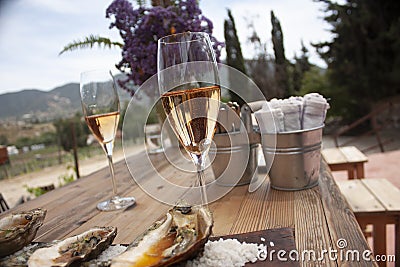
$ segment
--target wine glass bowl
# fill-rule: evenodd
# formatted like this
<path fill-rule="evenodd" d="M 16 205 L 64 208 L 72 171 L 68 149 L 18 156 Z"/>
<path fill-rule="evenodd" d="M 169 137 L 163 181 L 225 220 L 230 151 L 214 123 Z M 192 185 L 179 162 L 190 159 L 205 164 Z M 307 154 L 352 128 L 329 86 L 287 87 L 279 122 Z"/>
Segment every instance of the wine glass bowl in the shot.
<path fill-rule="evenodd" d="M 169 122 L 176 134 L 180 142 L 190 155 L 195 157 L 199 156 L 208 151 L 214 134 L 216 121 L 219 108 L 220 90 L 219 86 L 209 86 L 207 87 L 174 91 L 165 93 L 160 97 Z"/>
<path fill-rule="evenodd" d="M 121 197 L 117 195 L 117 189 L 112 158 L 114 145 L 115 136 L 117 131 L 120 114 L 120 106 L 118 94 L 116 89 L 115 78 L 110 70 L 95 70 L 81 73 L 80 93 L 83 113 L 86 122 L 89 128 L 103 149 L 107 157 L 109 165 L 112 180 L 113 194 L 112 198 L 98 203 L 97 208 L 102 211 L 111 211 L 125 208 L 134 204 L 136 200 L 132 197 Z"/>
<path fill-rule="evenodd" d="M 158 81 L 163 107 L 169 122 L 177 137 L 181 144 L 189 154 L 196 167 L 198 176 L 198 186 L 200 187 L 201 199 L 203 206 L 208 203 L 204 178 L 205 157 L 207 156 L 212 140 L 219 111 L 220 101 L 220 91 L 218 69 L 213 48 L 208 34 L 201 32 L 185 32 L 164 37 L 159 39 L 158 44 Z"/>

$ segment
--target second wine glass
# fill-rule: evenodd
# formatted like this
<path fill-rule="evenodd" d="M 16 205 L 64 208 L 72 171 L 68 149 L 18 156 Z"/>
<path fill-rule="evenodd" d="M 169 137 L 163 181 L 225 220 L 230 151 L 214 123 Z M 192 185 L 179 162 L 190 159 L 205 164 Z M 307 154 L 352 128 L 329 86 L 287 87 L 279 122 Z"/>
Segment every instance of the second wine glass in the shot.
<path fill-rule="evenodd" d="M 102 211 L 111 211 L 125 208 L 135 204 L 135 198 L 131 197 L 122 197 L 118 196 L 112 157 L 113 153 L 114 143 L 116 133 L 120 115 L 120 106 L 119 99 L 113 74 L 110 70 L 95 70 L 93 71 L 83 72 L 81 76 L 80 93 L 83 112 L 87 124 L 92 133 L 101 145 L 107 157 L 112 181 L 113 195 L 111 199 L 98 203 L 97 208 Z"/>
<path fill-rule="evenodd" d="M 162 103 L 169 122 L 181 144 L 189 154 L 197 169 L 198 183 L 200 190 L 202 205 L 208 204 L 204 175 L 205 160 L 213 138 L 220 105 L 220 91 L 218 71 L 216 60 L 213 48 L 208 34 L 201 32 L 186 32 L 161 38 L 158 42 L 158 80 Z"/>

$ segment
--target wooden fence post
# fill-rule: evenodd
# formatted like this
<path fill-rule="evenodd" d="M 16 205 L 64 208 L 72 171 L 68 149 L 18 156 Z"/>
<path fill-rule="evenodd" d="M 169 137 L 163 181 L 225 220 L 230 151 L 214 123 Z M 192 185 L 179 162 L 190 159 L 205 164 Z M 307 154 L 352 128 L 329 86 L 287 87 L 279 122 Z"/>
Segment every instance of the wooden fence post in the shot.
<path fill-rule="evenodd" d="M 80 178 L 79 167 L 78 157 L 77 150 L 77 145 L 76 138 L 75 127 L 73 122 L 71 122 L 70 125 L 72 137 L 73 153 L 75 165 L 75 169 L 76 175 L 78 179 Z"/>

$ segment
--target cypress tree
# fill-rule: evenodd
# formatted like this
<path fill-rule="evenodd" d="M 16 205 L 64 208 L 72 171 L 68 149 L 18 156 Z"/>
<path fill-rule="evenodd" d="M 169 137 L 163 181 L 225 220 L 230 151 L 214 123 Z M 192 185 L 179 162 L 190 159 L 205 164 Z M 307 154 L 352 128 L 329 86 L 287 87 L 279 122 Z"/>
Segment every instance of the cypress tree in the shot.
<path fill-rule="evenodd" d="M 289 81 L 288 77 L 289 77 L 287 68 L 288 64 L 285 55 L 283 40 L 283 34 L 280 22 L 276 16 L 275 16 L 273 11 L 271 9 L 271 16 L 272 32 L 271 30 L 273 46 L 275 57 L 275 77 L 277 84 L 278 88 L 277 97 L 281 97 L 281 98 L 289 96 Z"/>
<path fill-rule="evenodd" d="M 299 92 L 301 88 L 302 82 L 305 72 L 307 72 L 311 67 L 309 60 L 308 50 L 304 45 L 303 41 L 302 40 L 301 45 L 302 46 L 301 51 L 302 53 L 300 57 L 297 57 L 295 54 L 294 60 L 295 58 L 295 62 L 293 66 L 293 72 L 292 76 L 293 84 L 293 88 L 294 92 Z"/>
<path fill-rule="evenodd" d="M 224 29 L 225 45 L 227 56 L 226 55 L 227 60 L 226 64 L 246 74 L 246 70 L 244 60 L 242 53 L 240 44 L 236 29 L 235 22 L 230 10 L 228 8 L 228 19 L 224 21 Z M 243 100 L 233 92 L 230 91 L 231 100 L 239 103 L 240 105 L 243 104 Z"/>
<path fill-rule="evenodd" d="M 253 31 L 248 40 L 253 46 L 253 50 L 255 51 L 255 55 L 253 59 L 247 61 L 246 64 L 248 74 L 256 84 L 262 92 L 266 99 L 269 100 L 277 96 L 276 89 L 277 87 L 275 82 L 274 73 L 274 62 L 270 58 L 267 52 L 267 44 L 262 42 L 255 29 L 254 25 L 251 21 L 248 25 L 249 31 Z"/>

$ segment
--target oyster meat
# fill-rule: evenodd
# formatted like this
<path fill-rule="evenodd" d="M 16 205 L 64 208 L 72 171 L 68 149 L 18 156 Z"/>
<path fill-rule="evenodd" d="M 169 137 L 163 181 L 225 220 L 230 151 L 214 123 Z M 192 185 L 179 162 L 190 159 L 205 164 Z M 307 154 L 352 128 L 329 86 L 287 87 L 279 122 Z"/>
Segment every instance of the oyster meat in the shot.
<path fill-rule="evenodd" d="M 40 209 L 34 209 L 29 211 L 10 214 L 0 219 L 0 258 L 6 256 L 15 252 L 21 249 L 26 245 L 30 243 L 35 237 L 38 229 L 43 223 L 46 214 L 46 210 Z"/>
<path fill-rule="evenodd" d="M 112 267 L 167 266 L 171 265 L 190 258 L 199 252 L 203 247 L 211 233 L 213 222 L 212 216 L 209 210 L 203 207 L 174 207 L 168 212 L 163 220 L 155 222 L 149 229 L 135 240 L 128 248 L 125 252 L 112 259 Z"/>
<path fill-rule="evenodd" d="M 38 249 L 31 255 L 28 261 L 28 266 L 32 267 L 59 266 L 68 266 L 72 264 L 76 264 L 96 257 L 112 243 L 117 233 L 117 229 L 114 227 L 95 227 L 81 234 L 67 238 L 50 247 Z"/>

